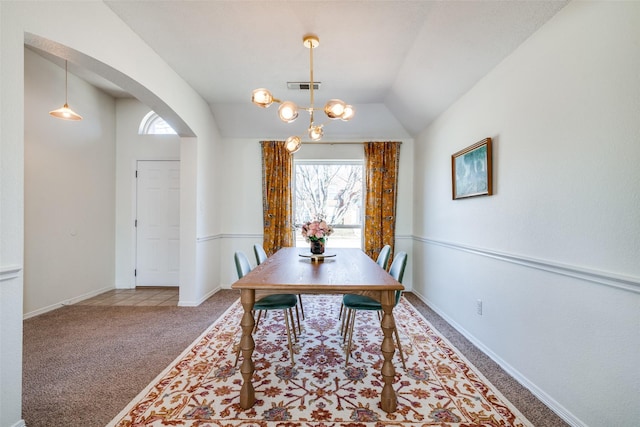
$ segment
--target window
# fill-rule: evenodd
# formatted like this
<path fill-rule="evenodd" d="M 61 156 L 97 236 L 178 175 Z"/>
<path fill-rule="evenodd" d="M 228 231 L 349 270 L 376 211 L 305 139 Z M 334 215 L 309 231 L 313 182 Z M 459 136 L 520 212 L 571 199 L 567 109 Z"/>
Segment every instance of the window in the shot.
<path fill-rule="evenodd" d="M 294 163 L 294 220 L 297 228 L 296 233 L 296 246 L 303 247 L 309 245 L 300 234 L 299 226 L 305 222 L 321 216 L 334 227 L 334 233 L 329 237 L 328 247 L 349 247 L 362 248 L 362 235 L 363 213 L 362 205 L 363 195 L 363 161 L 323 161 L 301 160 Z"/>
<path fill-rule="evenodd" d="M 156 113 L 153 111 L 151 111 L 143 118 L 140 124 L 139 129 L 139 134 L 144 135 L 171 134 L 175 135 L 176 133 L 174 129 L 163 119 Z"/>

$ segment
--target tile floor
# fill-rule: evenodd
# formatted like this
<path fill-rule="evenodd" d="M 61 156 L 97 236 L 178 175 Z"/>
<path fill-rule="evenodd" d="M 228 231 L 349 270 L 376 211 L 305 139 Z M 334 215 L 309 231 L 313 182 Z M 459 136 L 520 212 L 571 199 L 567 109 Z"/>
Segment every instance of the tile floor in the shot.
<path fill-rule="evenodd" d="M 126 306 L 176 306 L 178 302 L 179 287 L 139 287 L 134 289 L 115 289 L 77 303 L 77 305 Z"/>

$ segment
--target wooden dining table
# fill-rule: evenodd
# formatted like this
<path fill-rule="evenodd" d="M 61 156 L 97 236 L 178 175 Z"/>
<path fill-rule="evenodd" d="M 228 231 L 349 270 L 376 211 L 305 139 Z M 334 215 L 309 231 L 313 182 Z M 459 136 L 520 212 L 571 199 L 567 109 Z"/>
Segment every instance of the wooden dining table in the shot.
<path fill-rule="evenodd" d="M 383 314 L 381 324 L 383 335 L 381 350 L 384 359 L 381 371 L 384 384 L 381 395 L 381 408 L 389 414 L 397 409 L 397 397 L 392 385 L 396 373 L 392 362 L 395 349 L 393 334 L 395 323 L 393 315 L 396 291 L 403 290 L 403 286 L 360 249 L 337 248 L 328 250 L 321 258 L 312 258 L 308 248 L 282 248 L 230 287 L 241 290 L 241 301 L 244 311 L 241 321 L 242 337 L 240 343 L 243 360 L 240 370 L 243 381 L 240 394 L 240 406 L 244 409 L 252 408 L 256 401 L 255 392 L 252 381 L 255 368 L 252 356 L 255 346 L 252 334 L 255 323 L 252 311 L 257 297 L 277 293 L 302 294 L 358 294 L 370 296 L 381 303 Z"/>

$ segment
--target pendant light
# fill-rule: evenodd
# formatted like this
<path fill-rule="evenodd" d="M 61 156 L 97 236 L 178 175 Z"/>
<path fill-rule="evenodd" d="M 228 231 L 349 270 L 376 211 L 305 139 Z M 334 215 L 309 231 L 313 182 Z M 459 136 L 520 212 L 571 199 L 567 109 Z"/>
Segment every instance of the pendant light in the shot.
<path fill-rule="evenodd" d="M 60 108 L 49 112 L 50 115 L 57 118 L 67 120 L 73 120 L 75 121 L 82 120 L 82 116 L 79 115 L 69 108 L 67 100 L 68 84 L 68 69 L 67 60 L 65 60 L 65 101 L 64 106 Z"/>
<path fill-rule="evenodd" d="M 264 88 L 255 89 L 252 93 L 252 102 L 257 106 L 263 108 L 267 108 L 275 102 L 280 104 L 278 111 L 278 115 L 281 120 L 286 123 L 292 123 L 298 116 L 299 110 L 307 111 L 310 115 L 310 120 L 307 134 L 311 141 L 318 141 L 322 139 L 324 132 L 324 124 L 315 124 L 314 117 L 314 113 L 318 111 L 323 111 L 329 120 L 337 120 L 348 121 L 352 119 L 355 113 L 354 107 L 339 99 L 330 99 L 322 109 L 314 107 L 314 87 L 315 89 L 313 70 L 313 51 L 319 44 L 319 39 L 316 35 L 308 34 L 303 37 L 303 45 L 310 50 L 310 80 L 308 85 L 310 92 L 310 105 L 307 107 L 301 107 L 290 101 L 282 101 L 274 97 L 270 91 Z M 288 151 L 294 153 L 301 148 L 302 141 L 301 137 L 296 135 L 286 139 L 285 144 Z"/>

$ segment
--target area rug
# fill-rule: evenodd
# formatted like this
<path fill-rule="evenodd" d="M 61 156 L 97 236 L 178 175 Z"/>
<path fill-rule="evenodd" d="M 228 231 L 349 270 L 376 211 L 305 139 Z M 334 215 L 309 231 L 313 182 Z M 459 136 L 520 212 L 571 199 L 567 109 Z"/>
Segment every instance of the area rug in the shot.
<path fill-rule="evenodd" d="M 397 350 L 394 357 L 396 372 L 394 385 L 398 398 L 398 410 L 389 415 L 378 407 L 383 383 L 380 372 L 383 360 L 380 350 L 382 334 L 376 312 L 358 312 L 349 366 L 345 366 L 345 354 L 338 316 L 342 296 L 332 295 L 304 295 L 303 299 L 305 319 L 301 321 L 302 331 L 294 348 L 295 366 L 291 366 L 283 317 L 280 312 L 269 312 L 268 317 L 262 320 L 254 337 L 256 344 L 254 354 L 255 370 L 253 382 L 257 401 L 254 407 L 244 411 L 238 404 L 242 379 L 238 367 L 234 367 L 235 354 L 241 333 L 239 325 L 243 310 L 238 300 L 199 338 L 124 409 L 109 425 L 121 427 L 145 426 L 294 427 L 424 426 L 531 426 L 530 422 L 487 381 L 446 339 L 442 337 L 404 297 L 393 311 L 405 356 L 407 369 L 403 370 Z"/>

